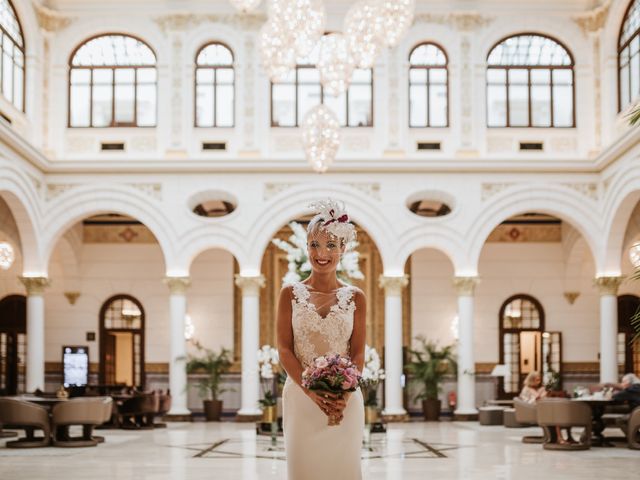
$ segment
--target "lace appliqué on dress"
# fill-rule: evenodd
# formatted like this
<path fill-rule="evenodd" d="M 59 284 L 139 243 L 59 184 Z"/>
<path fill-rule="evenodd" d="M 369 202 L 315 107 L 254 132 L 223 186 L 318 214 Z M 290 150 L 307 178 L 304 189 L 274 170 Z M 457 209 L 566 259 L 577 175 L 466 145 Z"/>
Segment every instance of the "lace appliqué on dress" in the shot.
<path fill-rule="evenodd" d="M 330 309 L 326 316 L 321 316 L 317 311 L 315 305 L 309 301 L 311 294 L 308 288 L 303 283 L 294 283 L 292 289 L 294 297 L 292 301 L 292 324 L 294 339 L 294 353 L 304 367 L 310 365 L 317 356 L 332 354 L 349 355 L 349 345 L 353 328 L 355 305 L 353 298 L 354 289 L 349 286 L 341 287 L 336 293 L 337 302 Z"/>

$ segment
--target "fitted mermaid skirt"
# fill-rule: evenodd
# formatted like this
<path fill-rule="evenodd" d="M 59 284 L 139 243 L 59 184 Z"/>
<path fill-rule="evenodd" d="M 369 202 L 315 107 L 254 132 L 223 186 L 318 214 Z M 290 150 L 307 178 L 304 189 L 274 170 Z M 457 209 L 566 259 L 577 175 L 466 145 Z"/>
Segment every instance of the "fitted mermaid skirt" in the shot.
<path fill-rule="evenodd" d="M 328 418 L 297 384 L 287 379 L 283 392 L 283 425 L 287 464 L 288 480 L 361 480 L 361 452 L 364 424 L 364 404 L 360 389 L 352 393 L 345 408 L 343 421 L 337 426 L 327 426 Z"/>

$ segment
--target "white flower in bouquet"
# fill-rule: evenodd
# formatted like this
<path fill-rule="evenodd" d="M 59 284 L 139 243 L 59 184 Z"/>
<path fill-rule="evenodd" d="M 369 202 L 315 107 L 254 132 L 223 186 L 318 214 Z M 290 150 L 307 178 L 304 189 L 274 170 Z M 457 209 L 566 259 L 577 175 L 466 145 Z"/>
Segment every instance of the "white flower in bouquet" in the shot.
<path fill-rule="evenodd" d="M 288 271 L 283 278 L 283 285 L 291 284 L 305 279 L 310 275 L 311 269 L 311 265 L 307 256 L 307 233 L 305 228 L 300 224 L 296 222 L 290 222 L 289 225 L 293 232 L 287 241 L 279 239 L 273 239 L 272 243 L 282 250 L 287 253 Z M 361 279 L 365 278 L 359 268 L 359 254 L 356 250 L 358 243 L 353 241 L 347 243 L 345 252 L 342 256 L 337 269 L 340 278 L 344 280 L 351 279 Z"/>

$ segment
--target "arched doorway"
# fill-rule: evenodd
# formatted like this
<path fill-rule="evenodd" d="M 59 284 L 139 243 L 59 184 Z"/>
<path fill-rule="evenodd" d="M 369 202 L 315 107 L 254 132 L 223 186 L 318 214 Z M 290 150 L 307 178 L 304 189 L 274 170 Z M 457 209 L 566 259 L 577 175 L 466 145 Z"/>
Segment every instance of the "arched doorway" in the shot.
<path fill-rule="evenodd" d="M 511 398 L 518 395 L 522 388 L 525 377 L 532 371 L 542 372 L 543 378 L 552 373 L 562 374 L 562 340 L 560 332 L 545 332 L 545 312 L 539 301 L 530 295 L 518 294 L 508 298 L 501 306 L 499 316 L 499 335 L 500 363 L 507 366 L 507 375 L 499 380 L 499 397 L 504 398 Z"/>
<path fill-rule="evenodd" d="M 124 294 L 119 294 L 108 299 L 103 305 L 100 311 L 100 383 L 104 385 L 124 385 L 144 388 L 145 382 L 145 373 L 144 369 L 145 359 L 144 351 L 145 339 L 145 315 L 144 310 L 140 302 L 132 296 Z"/>
<path fill-rule="evenodd" d="M 0 395 L 14 395 L 25 390 L 24 380 L 25 376 L 26 348 L 26 297 L 19 295 L 9 295 L 0 300 Z"/>
<path fill-rule="evenodd" d="M 630 320 L 636 313 L 640 307 L 640 297 L 627 294 L 618 297 L 618 366 L 620 373 L 631 373 L 640 374 L 640 340 L 633 341 L 635 333 Z"/>

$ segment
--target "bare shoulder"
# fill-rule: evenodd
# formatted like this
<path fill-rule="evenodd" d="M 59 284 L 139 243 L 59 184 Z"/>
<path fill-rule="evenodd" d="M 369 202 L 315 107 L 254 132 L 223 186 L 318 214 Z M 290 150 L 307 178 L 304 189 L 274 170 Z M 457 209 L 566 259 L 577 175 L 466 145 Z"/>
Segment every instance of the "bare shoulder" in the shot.
<path fill-rule="evenodd" d="M 280 292 L 279 297 L 281 300 L 284 299 L 289 299 L 289 300 L 293 298 L 293 286 L 292 284 L 288 284 L 283 286 Z"/>
<path fill-rule="evenodd" d="M 354 286 L 350 286 L 353 292 L 353 296 L 356 303 L 357 304 L 366 302 L 366 298 L 364 292 L 359 288 Z"/>

